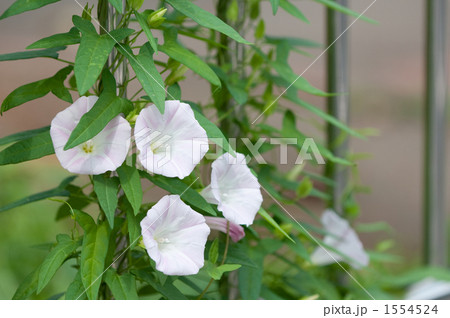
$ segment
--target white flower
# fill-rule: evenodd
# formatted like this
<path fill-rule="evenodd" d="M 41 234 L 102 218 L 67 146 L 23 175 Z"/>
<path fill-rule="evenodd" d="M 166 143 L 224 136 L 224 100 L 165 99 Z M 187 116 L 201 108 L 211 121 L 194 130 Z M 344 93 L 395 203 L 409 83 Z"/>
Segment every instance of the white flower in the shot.
<path fill-rule="evenodd" d="M 220 217 L 209 217 L 205 216 L 206 224 L 213 230 L 217 230 L 222 232 L 226 234 L 228 231 L 231 238 L 234 242 L 237 242 L 242 239 L 245 235 L 245 233 L 243 227 L 239 225 Z M 228 226 L 229 230 L 227 231 Z"/>
<path fill-rule="evenodd" d="M 135 135 L 136 145 L 139 151 L 138 159 L 144 168 L 153 173 L 163 175 L 167 177 L 174 177 L 183 178 L 189 175 L 204 156 L 208 150 L 208 141 L 206 132 L 197 121 L 191 108 L 188 104 L 173 100 L 165 102 L 165 111 L 163 115 L 159 112 L 155 105 L 151 105 L 141 111 L 136 121 L 135 130 Z"/>
<path fill-rule="evenodd" d="M 347 220 L 341 218 L 333 211 L 328 209 L 322 214 L 321 221 L 326 230 L 329 234 L 325 236 L 324 243 L 348 257 L 343 257 L 335 252 L 327 250 L 323 247 L 318 247 L 311 256 L 312 262 L 317 265 L 325 265 L 333 263 L 336 261 L 344 261 L 349 262 L 350 265 L 356 269 L 359 269 L 368 265 L 369 263 L 369 258 L 360 240 L 354 230 L 350 226 Z"/>
<path fill-rule="evenodd" d="M 218 204 L 218 210 L 222 212 L 225 218 L 230 221 L 237 224 L 252 225 L 256 214 L 260 208 L 263 200 L 258 181 L 246 164 L 245 155 L 237 153 L 235 158 L 227 152 L 213 162 L 212 167 L 211 184 L 200 193 L 209 203 Z"/>
<path fill-rule="evenodd" d="M 79 122 L 82 116 L 90 110 L 98 99 L 97 96 L 83 97 L 77 100 L 70 106 L 56 115 L 51 124 L 50 132 L 56 155 L 63 167 L 72 173 L 96 175 L 101 174 L 107 171 L 115 171 L 125 160 L 130 146 L 131 130 L 131 126 L 124 118 L 119 115 L 109 122 L 107 126 L 98 134 L 94 137 L 86 142 L 69 150 L 63 150 L 72 132 Z"/>
<path fill-rule="evenodd" d="M 443 297 L 448 297 L 450 294 L 450 281 L 443 281 L 428 277 L 416 283 L 409 288 L 405 296 L 405 299 L 410 300 L 425 300 L 448 299 Z"/>
<path fill-rule="evenodd" d="M 166 195 L 155 205 L 149 210 L 146 217 L 142 220 L 141 225 L 143 241 L 149 255 L 156 262 L 156 269 L 167 275 L 192 275 L 198 273 L 199 269 L 204 266 L 204 252 L 205 246 L 210 230 L 205 222 L 205 218 L 200 214 L 196 212 L 183 202 L 178 195 Z"/>

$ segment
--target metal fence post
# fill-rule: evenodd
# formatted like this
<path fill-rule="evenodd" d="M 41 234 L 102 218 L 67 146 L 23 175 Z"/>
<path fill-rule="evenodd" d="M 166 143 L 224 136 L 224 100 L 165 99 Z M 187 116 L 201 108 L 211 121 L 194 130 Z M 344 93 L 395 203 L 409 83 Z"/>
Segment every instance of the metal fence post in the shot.
<path fill-rule="evenodd" d="M 349 122 L 349 104 L 348 55 L 348 36 L 346 31 L 329 49 L 327 53 L 327 88 L 329 92 L 338 94 L 329 98 L 327 106 L 329 114 L 335 117 L 346 124 Z M 325 174 L 335 182 L 335 186 L 330 189 L 331 200 L 330 205 L 339 214 L 343 214 L 343 198 L 347 184 L 349 170 L 344 167 L 331 162 L 327 162 Z M 334 42 L 347 27 L 347 17 L 346 15 L 331 9 L 327 9 L 327 46 Z M 332 125 L 328 124 L 327 131 L 327 141 L 329 149 L 333 151 L 336 156 L 346 158 L 348 151 L 348 140 L 341 130 Z M 347 0 L 336 0 L 336 2 L 347 7 Z"/>
<path fill-rule="evenodd" d="M 446 92 L 447 85 L 446 72 L 446 47 L 445 43 L 446 17 L 446 0 L 427 0 L 427 19 L 426 34 L 427 38 L 426 49 L 426 105 L 425 128 L 425 160 L 424 205 L 425 227 L 425 260 L 429 265 L 447 266 L 447 229 L 444 186 L 445 180 L 445 152 Z"/>

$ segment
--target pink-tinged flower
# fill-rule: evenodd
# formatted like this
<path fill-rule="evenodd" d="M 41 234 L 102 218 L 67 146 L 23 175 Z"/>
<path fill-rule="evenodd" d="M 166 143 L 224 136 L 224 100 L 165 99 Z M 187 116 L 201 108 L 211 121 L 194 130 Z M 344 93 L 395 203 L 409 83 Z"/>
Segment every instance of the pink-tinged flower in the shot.
<path fill-rule="evenodd" d="M 349 263 L 354 269 L 359 269 L 368 265 L 369 263 L 369 258 L 359 238 L 354 230 L 350 226 L 347 220 L 340 218 L 333 210 L 326 210 L 321 217 L 321 221 L 326 230 L 329 234 L 325 236 L 324 243 L 346 256 L 346 258 L 334 252 L 321 247 L 316 248 L 311 257 L 312 262 L 317 265 L 325 265 L 333 263 L 337 261 L 344 261 Z"/>
<path fill-rule="evenodd" d="M 149 255 L 156 263 L 156 269 L 167 275 L 192 275 L 198 273 L 199 269 L 204 266 L 204 252 L 205 246 L 210 230 L 203 216 L 193 210 L 181 200 L 179 195 L 166 195 L 155 205 L 149 210 L 146 217 L 142 220 L 141 225 L 143 240 L 144 244 Z"/>
<path fill-rule="evenodd" d="M 260 185 L 257 179 L 248 167 L 244 155 L 237 153 L 235 158 L 227 152 L 213 162 L 212 167 L 211 184 L 200 193 L 209 203 L 218 204 L 218 210 L 222 212 L 225 218 L 230 221 L 237 224 L 252 225 L 256 214 L 261 206 L 263 199 L 260 189 Z"/>
<path fill-rule="evenodd" d="M 239 225 L 229 221 L 223 218 L 217 217 L 207 217 L 205 216 L 206 223 L 212 230 L 216 230 L 220 231 L 224 233 L 227 233 L 228 222 L 229 224 L 229 234 L 231 238 L 234 242 L 237 242 L 242 239 L 245 235 L 245 233 L 243 227 Z"/>
<path fill-rule="evenodd" d="M 206 132 L 200 125 L 196 119 L 190 105 L 174 100 L 165 102 L 165 111 L 162 115 L 155 105 L 151 105 L 141 111 L 136 121 L 135 130 L 135 135 L 136 145 L 139 151 L 138 158 L 143 167 L 150 172 L 163 175 L 167 177 L 177 177 L 181 179 L 189 175 L 204 156 L 208 150 L 208 141 Z"/>
<path fill-rule="evenodd" d="M 50 132 L 56 155 L 62 166 L 71 173 L 97 175 L 109 171 L 115 171 L 125 160 L 130 146 L 131 130 L 130 124 L 120 115 L 111 120 L 101 132 L 91 139 L 80 145 L 68 150 L 63 150 L 72 132 L 79 122 L 82 116 L 90 110 L 98 99 L 97 96 L 83 97 L 77 100 L 70 106 L 56 115 L 51 124 Z"/>

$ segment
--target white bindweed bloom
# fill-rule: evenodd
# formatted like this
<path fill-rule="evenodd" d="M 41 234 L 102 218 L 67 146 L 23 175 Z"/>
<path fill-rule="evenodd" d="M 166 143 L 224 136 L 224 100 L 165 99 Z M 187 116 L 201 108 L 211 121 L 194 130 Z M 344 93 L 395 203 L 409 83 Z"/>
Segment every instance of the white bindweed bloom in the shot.
<path fill-rule="evenodd" d="M 369 263 L 369 258 L 359 238 L 354 230 L 350 226 L 347 220 L 341 218 L 333 211 L 328 209 L 322 214 L 321 221 L 326 230 L 329 234 L 325 236 L 324 243 L 346 256 L 346 258 L 334 252 L 321 247 L 316 248 L 311 257 L 312 262 L 317 265 L 326 265 L 331 264 L 337 261 L 344 261 L 349 263 L 354 269 L 359 269 L 368 265 Z"/>
<path fill-rule="evenodd" d="M 227 232 L 227 228 L 229 227 L 228 231 L 231 238 L 234 242 L 237 242 L 242 239 L 245 235 L 245 233 L 243 227 L 239 225 L 229 221 L 223 218 L 217 217 L 206 217 L 205 215 L 206 224 L 213 230 L 217 230 L 222 232 L 226 234 Z"/>
<path fill-rule="evenodd" d="M 148 211 L 147 215 L 140 224 L 142 230 L 143 242 L 150 257 L 155 261 L 157 270 L 162 272 L 167 275 L 192 275 L 198 273 L 199 269 L 204 266 L 204 254 L 205 246 L 210 229 L 205 222 L 205 218 L 200 214 L 196 212 L 183 202 L 178 195 L 166 195 L 155 205 Z"/>
<path fill-rule="evenodd" d="M 131 141 L 131 125 L 120 115 L 111 120 L 101 132 L 91 139 L 71 149 L 63 150 L 72 132 L 79 122 L 82 116 L 90 110 L 98 99 L 97 95 L 88 97 L 82 96 L 70 106 L 64 110 L 58 113 L 52 121 L 50 132 L 56 156 L 64 168 L 72 173 L 96 175 L 101 174 L 107 171 L 115 171 L 125 160 L 129 150 Z"/>
<path fill-rule="evenodd" d="M 195 118 L 193 111 L 189 105 L 175 100 L 165 101 L 165 111 L 162 115 L 155 105 L 151 105 L 141 111 L 136 121 L 135 130 L 135 135 L 136 145 L 139 151 L 138 158 L 143 167 L 150 172 L 168 177 L 177 177 L 181 179 L 189 175 L 204 156 L 208 150 L 208 141 L 206 132 Z"/>
<path fill-rule="evenodd" d="M 239 153 L 234 157 L 227 152 L 213 162 L 212 167 L 211 180 L 211 184 L 200 193 L 209 203 L 218 204 L 218 210 L 222 212 L 225 218 L 230 221 L 237 224 L 252 225 L 256 214 L 260 208 L 263 200 L 258 180 L 247 166 L 245 156 Z"/>

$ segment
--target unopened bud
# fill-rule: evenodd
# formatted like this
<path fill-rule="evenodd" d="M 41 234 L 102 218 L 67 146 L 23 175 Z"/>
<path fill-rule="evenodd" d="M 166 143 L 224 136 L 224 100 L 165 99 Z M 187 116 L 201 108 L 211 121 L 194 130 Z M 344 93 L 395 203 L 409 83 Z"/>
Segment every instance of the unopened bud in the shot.
<path fill-rule="evenodd" d="M 166 18 L 164 16 L 167 10 L 167 8 L 161 8 L 151 13 L 148 18 L 148 24 L 152 27 L 157 27 L 159 26 L 164 22 Z"/>

